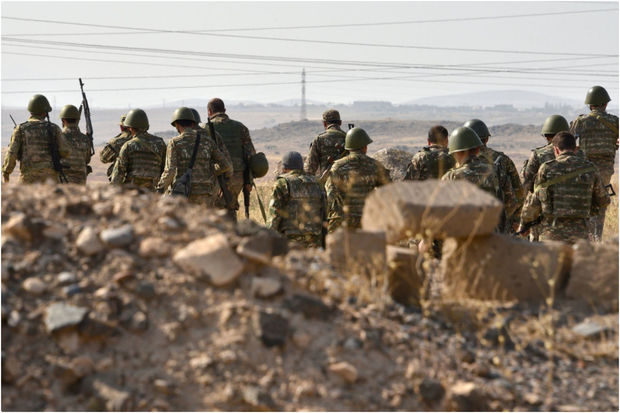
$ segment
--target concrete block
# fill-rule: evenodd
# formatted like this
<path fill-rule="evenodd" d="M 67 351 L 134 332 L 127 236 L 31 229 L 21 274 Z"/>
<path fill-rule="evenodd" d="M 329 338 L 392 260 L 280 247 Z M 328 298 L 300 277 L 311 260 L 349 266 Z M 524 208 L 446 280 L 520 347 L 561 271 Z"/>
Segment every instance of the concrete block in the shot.
<path fill-rule="evenodd" d="M 386 242 L 385 233 L 381 232 L 359 231 L 361 230 L 353 231 L 340 228 L 334 232 L 327 235 L 326 241 L 327 253 L 331 264 L 336 268 L 340 270 L 358 270 L 363 269 L 367 270 L 374 269 L 384 272 L 386 263 Z"/>
<path fill-rule="evenodd" d="M 393 243 L 422 234 L 427 234 L 436 239 L 451 237 L 462 238 L 470 236 L 491 234 L 498 223 L 503 206 L 499 200 L 467 181 L 448 181 L 428 180 L 426 181 L 410 181 L 393 183 L 377 189 L 367 197 L 362 218 L 362 229 L 369 231 L 386 231 L 387 243 Z"/>

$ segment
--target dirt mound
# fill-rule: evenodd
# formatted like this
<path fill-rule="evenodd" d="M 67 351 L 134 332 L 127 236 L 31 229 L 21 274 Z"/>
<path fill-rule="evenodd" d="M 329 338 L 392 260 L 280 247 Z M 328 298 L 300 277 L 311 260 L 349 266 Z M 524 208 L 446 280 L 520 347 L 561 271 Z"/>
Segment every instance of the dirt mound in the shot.
<path fill-rule="evenodd" d="M 407 308 L 387 302 L 374 281 L 333 270 L 323 251 L 298 249 L 275 234 L 249 221 L 234 225 L 220 213 L 134 189 L 123 190 L 110 186 L 2 186 L 2 410 L 355 410 L 492 409 L 533 410 L 545 402 L 548 363 L 555 363 L 550 409 L 572 406 L 590 410 L 618 410 L 617 350 L 594 344 L 597 357 L 546 352 L 542 341 L 530 331 L 539 324 L 539 309 L 520 306 L 480 307 L 458 303 L 442 307 Z M 614 329 L 598 319 L 606 331 Z M 571 343 L 569 349 L 575 352 L 579 345 Z"/>

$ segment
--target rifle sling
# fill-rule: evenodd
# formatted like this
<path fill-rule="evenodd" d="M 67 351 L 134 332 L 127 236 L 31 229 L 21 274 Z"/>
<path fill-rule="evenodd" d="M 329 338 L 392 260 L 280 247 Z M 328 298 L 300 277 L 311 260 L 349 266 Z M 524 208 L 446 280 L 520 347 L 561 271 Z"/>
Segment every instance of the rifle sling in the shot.
<path fill-rule="evenodd" d="M 585 173 L 594 172 L 598 171 L 595 166 L 589 166 L 591 167 L 582 168 L 567 174 L 559 176 L 550 180 L 544 182 L 535 186 L 534 193 L 535 193 L 541 189 L 544 189 L 556 184 L 561 183 L 581 175 Z"/>
<path fill-rule="evenodd" d="M 614 125 L 597 114 L 590 113 L 589 117 L 590 116 L 593 117 L 607 127 L 618 136 L 619 132 L 618 128 Z"/>
<path fill-rule="evenodd" d="M 197 132 L 197 135 L 193 150 L 188 169 L 193 169 L 193 167 L 195 163 L 196 158 L 198 149 L 200 142 L 200 132 Z"/>

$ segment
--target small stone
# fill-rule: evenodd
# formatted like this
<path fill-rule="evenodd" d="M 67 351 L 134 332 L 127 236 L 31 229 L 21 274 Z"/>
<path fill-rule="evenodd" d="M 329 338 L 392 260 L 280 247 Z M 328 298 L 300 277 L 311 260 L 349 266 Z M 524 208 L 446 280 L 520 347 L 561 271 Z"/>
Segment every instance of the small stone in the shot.
<path fill-rule="evenodd" d="M 149 237 L 141 241 L 139 249 L 139 255 L 146 257 L 164 257 L 170 255 L 170 248 L 164 239 L 157 237 Z"/>
<path fill-rule="evenodd" d="M 572 331 L 576 334 L 584 338 L 600 338 L 611 332 L 611 328 L 608 326 L 604 326 L 594 321 L 586 320 L 572 328 Z"/>
<path fill-rule="evenodd" d="M 195 357 L 190 360 L 190 366 L 195 369 L 202 370 L 207 368 L 208 367 L 213 364 L 213 362 L 212 358 L 205 354 Z"/>
<path fill-rule="evenodd" d="M 45 228 L 43 231 L 43 235 L 48 238 L 56 239 L 57 240 L 61 240 L 67 235 L 69 231 L 67 227 L 63 224 L 54 222 L 55 223 L 47 223 Z"/>
<path fill-rule="evenodd" d="M 356 337 L 348 337 L 343 346 L 345 349 L 352 350 L 357 350 L 362 348 L 363 346 L 363 342 L 359 339 Z"/>
<path fill-rule="evenodd" d="M 269 313 L 264 311 L 260 311 L 254 321 L 255 328 L 257 336 L 260 338 L 264 345 L 268 347 L 275 346 L 282 346 L 285 344 L 289 328 L 289 323 L 288 319 L 276 313 Z"/>
<path fill-rule="evenodd" d="M 74 295 L 82 292 L 81 287 L 77 284 L 73 284 L 67 286 L 63 288 L 63 294 L 64 294 L 68 297 L 70 297 Z"/>
<path fill-rule="evenodd" d="M 131 394 L 127 391 L 108 384 L 99 379 L 93 380 L 92 386 L 96 393 L 104 402 L 106 410 L 113 411 L 125 411 L 130 410 L 130 402 Z"/>
<path fill-rule="evenodd" d="M 309 334 L 302 331 L 297 331 L 292 335 L 292 340 L 295 345 L 300 348 L 306 348 L 310 343 L 312 339 L 312 338 Z"/>
<path fill-rule="evenodd" d="M 148 330 L 148 320 L 147 316 L 144 312 L 140 311 L 136 311 L 131 317 L 128 322 L 128 327 L 133 330 Z"/>
<path fill-rule="evenodd" d="M 153 383 L 155 389 L 164 394 L 169 395 L 173 394 L 174 392 L 173 386 L 168 382 L 162 379 L 155 379 Z"/>
<path fill-rule="evenodd" d="M 298 294 L 294 294 L 293 296 L 285 299 L 283 303 L 284 307 L 293 312 L 302 312 L 306 318 L 325 320 L 329 319 L 333 311 L 321 300 L 310 296 Z"/>
<path fill-rule="evenodd" d="M 95 229 L 92 227 L 86 227 L 81 231 L 76 240 L 76 245 L 79 251 L 86 255 L 94 255 L 104 250 L 104 246 L 100 240 Z"/>
<path fill-rule="evenodd" d="M 485 411 L 489 410 L 485 395 L 477 388 L 475 383 L 471 382 L 464 382 L 460 381 L 451 387 L 449 394 L 448 404 L 449 410 L 460 411 Z"/>
<path fill-rule="evenodd" d="M 163 229 L 170 230 L 177 230 L 181 228 L 182 228 L 182 224 L 177 220 L 173 218 L 167 216 L 163 216 L 165 217 L 161 217 L 158 221 L 158 223 Z"/>
<path fill-rule="evenodd" d="M 21 316 L 19 312 L 15 310 L 12 310 L 9 315 L 8 320 L 7 322 L 10 327 L 16 327 L 21 321 Z"/>
<path fill-rule="evenodd" d="M 77 351 L 80 346 L 80 342 L 79 335 L 76 331 L 72 330 L 63 330 L 56 334 L 55 334 L 54 338 L 63 351 L 68 354 L 73 354 Z"/>
<path fill-rule="evenodd" d="M 334 373 L 349 383 L 353 383 L 357 380 L 358 376 L 357 370 L 354 366 L 347 362 L 338 362 L 330 365 L 328 370 L 333 373 Z"/>
<path fill-rule="evenodd" d="M 236 354 L 233 350 L 224 350 L 220 352 L 218 356 L 219 360 L 226 364 L 232 363 L 233 362 L 237 360 L 238 358 Z"/>
<path fill-rule="evenodd" d="M 101 232 L 101 240 L 106 244 L 110 246 L 117 247 L 123 247 L 128 245 L 132 242 L 134 238 L 134 233 L 132 224 L 127 224 L 117 228 L 111 229 L 107 229 Z"/>
<path fill-rule="evenodd" d="M 36 277 L 28 277 L 22 284 L 22 288 L 26 291 L 30 293 L 35 295 L 39 295 L 43 293 L 47 288 L 47 284 L 43 281 Z"/>
<path fill-rule="evenodd" d="M 237 254 L 238 254 L 249 259 L 266 265 L 270 263 L 272 258 L 272 250 L 271 237 L 264 233 L 257 233 L 259 234 L 242 239 L 236 250 Z"/>
<path fill-rule="evenodd" d="M 121 271 L 113 275 L 113 278 L 114 282 L 120 285 L 133 278 L 134 278 L 134 274 L 132 271 L 124 270 L 126 271 Z"/>
<path fill-rule="evenodd" d="M 269 278 L 253 277 L 251 285 L 251 291 L 254 296 L 261 298 L 268 298 L 277 294 L 281 291 L 282 287 L 282 283 L 277 279 L 273 278 Z"/>
<path fill-rule="evenodd" d="M 298 385 L 295 389 L 294 394 L 296 399 L 298 399 L 302 397 L 308 397 L 313 396 L 317 394 L 316 386 L 311 382 L 302 382 L 302 383 Z"/>
<path fill-rule="evenodd" d="M 20 240 L 29 242 L 37 239 L 43 230 L 44 224 L 36 220 L 32 220 L 23 213 L 20 212 L 11 216 L 7 223 L 3 225 L 3 231 L 6 233 L 11 235 Z"/>
<path fill-rule="evenodd" d="M 71 361 L 70 366 L 76 376 L 80 378 L 84 377 L 90 374 L 94 371 L 95 367 L 93 361 L 90 357 L 84 356 L 78 356 Z"/>
<path fill-rule="evenodd" d="M 78 282 L 78 278 L 77 277 L 74 273 L 70 272 L 61 272 L 58 276 L 58 281 L 59 285 L 65 285 L 72 284 Z"/>
<path fill-rule="evenodd" d="M 255 409 L 261 411 L 271 411 L 276 409 L 275 403 L 269 394 L 263 390 L 255 386 L 244 386 L 241 390 L 241 395 L 244 402 L 251 406 Z"/>
<path fill-rule="evenodd" d="M 47 331 L 51 333 L 64 328 L 76 326 L 83 320 L 88 311 L 86 308 L 78 307 L 62 303 L 55 303 L 46 308 L 46 312 L 45 323 Z"/>
<path fill-rule="evenodd" d="M 146 281 L 142 281 L 136 286 L 135 293 L 138 295 L 143 298 L 148 299 L 154 298 L 156 294 L 155 287 L 152 282 Z"/>
<path fill-rule="evenodd" d="M 423 401 L 427 404 L 431 404 L 437 402 L 442 399 L 445 393 L 445 389 L 440 381 L 427 377 L 422 380 L 418 386 L 418 392 Z"/>

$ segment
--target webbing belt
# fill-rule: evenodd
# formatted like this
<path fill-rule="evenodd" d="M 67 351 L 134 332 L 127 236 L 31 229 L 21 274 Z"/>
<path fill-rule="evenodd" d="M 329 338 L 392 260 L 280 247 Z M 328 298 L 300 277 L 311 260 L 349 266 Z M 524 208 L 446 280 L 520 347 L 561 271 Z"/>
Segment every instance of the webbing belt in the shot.
<path fill-rule="evenodd" d="M 606 126 L 613 132 L 617 135 L 619 134 L 619 131 L 617 127 L 608 121 L 603 118 L 599 115 L 591 113 L 590 116 L 594 117 L 604 125 Z"/>
<path fill-rule="evenodd" d="M 582 168 L 567 174 L 559 176 L 555 178 L 535 186 L 534 193 L 541 189 L 544 189 L 548 187 L 568 180 L 576 177 L 585 173 L 593 172 L 597 171 L 596 167 L 592 166 L 590 167 Z"/>

